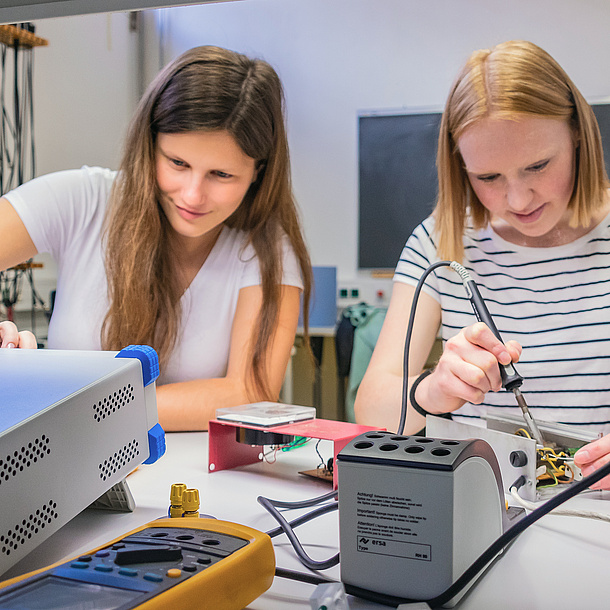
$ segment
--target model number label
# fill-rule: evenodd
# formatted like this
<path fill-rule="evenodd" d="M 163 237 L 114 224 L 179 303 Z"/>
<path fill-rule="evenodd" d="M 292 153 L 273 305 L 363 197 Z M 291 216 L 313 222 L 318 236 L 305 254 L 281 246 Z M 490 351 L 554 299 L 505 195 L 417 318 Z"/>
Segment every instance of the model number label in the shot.
<path fill-rule="evenodd" d="M 360 535 L 357 539 L 357 550 L 360 552 L 385 555 L 425 561 L 431 561 L 431 549 L 430 545 L 375 538 Z"/>

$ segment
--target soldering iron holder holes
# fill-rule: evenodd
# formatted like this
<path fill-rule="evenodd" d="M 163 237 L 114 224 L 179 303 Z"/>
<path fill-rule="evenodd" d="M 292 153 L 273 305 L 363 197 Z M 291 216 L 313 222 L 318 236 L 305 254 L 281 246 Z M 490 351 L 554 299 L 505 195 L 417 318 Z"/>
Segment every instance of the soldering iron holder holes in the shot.
<path fill-rule="evenodd" d="M 400 435 L 381 431 L 364 433 L 351 441 L 338 455 L 341 577 L 349 593 L 349 587 L 409 599 L 429 599 L 446 590 L 503 531 L 504 497 L 499 466 L 494 452 L 486 441 L 475 439 L 459 441 Z"/>

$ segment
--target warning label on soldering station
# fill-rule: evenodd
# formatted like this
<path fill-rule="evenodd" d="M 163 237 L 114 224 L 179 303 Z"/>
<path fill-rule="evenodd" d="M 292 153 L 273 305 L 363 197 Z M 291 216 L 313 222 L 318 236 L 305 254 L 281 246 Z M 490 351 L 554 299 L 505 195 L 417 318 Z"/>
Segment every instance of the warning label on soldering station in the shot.
<path fill-rule="evenodd" d="M 409 538 L 417 538 L 427 519 L 422 513 L 422 504 L 408 497 L 383 495 L 373 493 L 357 492 L 357 551 L 388 555 L 426 561 L 431 561 L 431 549 L 430 545 L 410 541 Z"/>

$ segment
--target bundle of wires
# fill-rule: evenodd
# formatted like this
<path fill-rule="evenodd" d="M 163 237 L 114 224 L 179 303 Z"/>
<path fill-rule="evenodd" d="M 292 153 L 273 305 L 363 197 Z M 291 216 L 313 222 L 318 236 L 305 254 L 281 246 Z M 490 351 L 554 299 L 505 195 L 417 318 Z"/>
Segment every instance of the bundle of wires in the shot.
<path fill-rule="evenodd" d="M 337 496 L 337 491 L 333 491 L 321 496 L 308 500 L 293 502 L 274 500 L 260 496 L 256 500 L 278 521 L 279 527 L 266 533 L 272 538 L 284 533 L 288 538 L 303 565 L 312 570 L 324 570 L 339 564 L 339 553 L 328 559 L 319 561 L 312 559 L 305 551 L 295 534 L 293 530 L 297 526 L 307 522 L 325 513 L 337 510 L 339 504 L 334 500 Z M 317 505 L 321 505 L 310 512 L 292 521 L 288 522 L 278 509 L 280 508 L 289 509 L 306 508 Z"/>
<path fill-rule="evenodd" d="M 34 177 L 36 173 L 34 130 L 33 95 L 33 47 L 20 45 L 16 39 L 11 48 L 0 42 L 0 190 L 0 196 Z M 32 329 L 35 333 L 35 319 L 34 310 L 37 305 L 46 306 L 34 288 L 32 270 L 27 264 L 24 268 L 18 268 L 0 272 L 0 301 L 9 312 L 19 299 L 23 278 L 27 279 L 32 289 Z M 12 92 L 10 91 L 8 73 L 12 70 Z M 13 52 L 13 62 L 8 61 L 9 47 Z"/>
<path fill-rule="evenodd" d="M 570 484 L 575 478 L 575 468 L 572 455 L 576 450 L 567 450 L 556 447 L 548 446 L 536 447 L 537 463 L 537 488 L 555 487 L 561 484 Z M 530 433 L 524 428 L 520 428 L 514 433 L 518 436 L 523 436 L 527 438 L 531 438 Z"/>
<path fill-rule="evenodd" d="M 7 62 L 8 47 L 0 42 L 0 66 L 1 70 L 0 93 L 0 107 L 2 115 L 0 119 L 0 193 L 3 194 L 35 176 L 35 160 L 34 126 L 33 103 L 33 52 L 31 47 L 25 47 L 16 42 L 13 47 L 14 59 L 12 69 L 12 100 L 7 85 L 8 60 Z"/>

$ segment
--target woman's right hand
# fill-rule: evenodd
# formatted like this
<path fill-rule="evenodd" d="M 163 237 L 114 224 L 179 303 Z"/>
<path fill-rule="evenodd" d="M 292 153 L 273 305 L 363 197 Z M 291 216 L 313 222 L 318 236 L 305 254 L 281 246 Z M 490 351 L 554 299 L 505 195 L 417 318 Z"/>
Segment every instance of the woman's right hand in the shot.
<path fill-rule="evenodd" d="M 489 391 L 500 391 L 502 385 L 499 364 L 507 365 L 520 359 L 522 348 L 516 341 L 509 341 L 504 345 L 483 322 L 478 322 L 465 328 L 446 342 L 443 353 L 436 366 L 433 373 L 424 380 L 417 389 L 416 399 L 424 408 L 432 413 L 451 412 L 459 408 L 466 402 L 479 405 Z"/>
<path fill-rule="evenodd" d="M 35 349 L 37 348 L 37 341 L 35 335 L 29 331 L 18 331 L 18 329 L 14 323 L 7 321 L 0 322 L 0 348 L 12 348 Z"/>
<path fill-rule="evenodd" d="M 586 445 L 582 448 L 578 450 L 574 456 L 575 464 L 581 469 L 583 476 L 588 476 L 601 467 L 610 462 L 610 434 Z M 608 476 L 591 486 L 591 489 L 605 489 L 610 490 L 610 476 Z"/>

